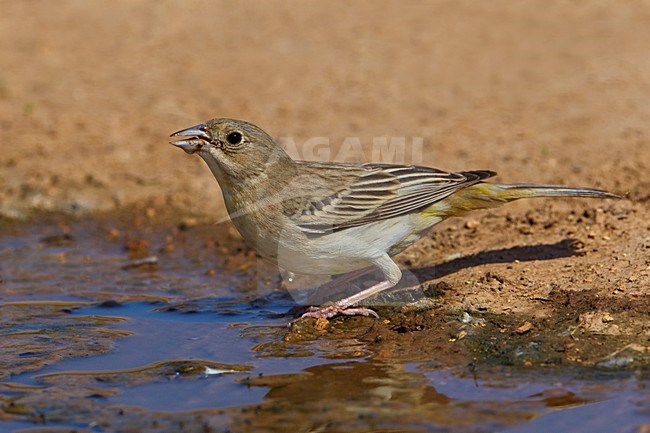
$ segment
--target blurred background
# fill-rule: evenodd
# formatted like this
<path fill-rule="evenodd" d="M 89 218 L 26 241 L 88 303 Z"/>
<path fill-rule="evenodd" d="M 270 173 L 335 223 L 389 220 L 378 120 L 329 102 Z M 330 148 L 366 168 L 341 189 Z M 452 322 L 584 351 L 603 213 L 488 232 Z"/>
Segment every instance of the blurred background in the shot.
<path fill-rule="evenodd" d="M 558 183 L 605 188 L 641 201 L 649 196 L 650 63 L 650 6 L 649 2 L 490 1 L 357 1 L 353 2 L 237 1 L 21 1 L 1 0 L 0 5 L 0 215 L 22 217 L 37 209 L 83 213 L 110 210 L 135 204 L 179 209 L 186 213 L 215 216 L 221 212 L 221 194 L 203 162 L 167 144 L 168 134 L 215 117 L 233 117 L 256 123 L 274 137 L 291 137 L 298 145 L 313 136 L 330 137 L 335 147 L 346 137 L 358 137 L 365 147 L 375 136 L 424 137 L 422 163 L 449 170 L 492 169 L 500 172 L 499 180 Z"/>

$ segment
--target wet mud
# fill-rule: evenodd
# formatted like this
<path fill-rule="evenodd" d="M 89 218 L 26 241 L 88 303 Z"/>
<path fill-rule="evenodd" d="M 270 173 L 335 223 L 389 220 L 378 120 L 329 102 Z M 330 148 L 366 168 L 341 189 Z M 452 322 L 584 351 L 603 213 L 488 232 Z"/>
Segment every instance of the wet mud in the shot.
<path fill-rule="evenodd" d="M 449 258 L 438 265 L 422 266 L 426 252 L 474 237 L 485 224 L 498 224 L 500 220 L 488 214 L 469 230 L 463 222 L 448 226 L 399 258 L 419 278 L 428 275 L 419 287 L 400 287 L 371 304 L 381 318 L 337 317 L 329 320 L 295 319 L 301 308 L 273 266 L 259 260 L 227 225 L 182 222 L 174 215 L 147 217 L 146 208 L 97 218 L 72 219 L 64 215 L 41 215 L 28 222 L 6 222 L 0 234 L 2 273 L 0 314 L 2 381 L 0 385 L 1 421 L 6 427 L 38 432 L 38 426 L 59 427 L 61 431 L 272 431 L 323 429 L 327 431 L 516 431 L 524 426 L 551 425 L 570 408 L 578 419 L 604 401 L 626 416 L 625 431 L 642 431 L 650 420 L 647 387 L 650 360 L 647 348 L 649 305 L 642 281 L 619 278 L 612 286 L 585 289 L 560 286 L 557 272 L 535 282 L 541 266 L 562 269 L 570 262 L 574 281 L 588 279 L 575 274 L 575 268 L 589 269 L 591 238 L 534 242 Z M 605 207 L 599 212 L 603 224 L 620 211 Z M 131 266 L 134 261 L 155 256 L 155 263 Z M 592 425 L 607 426 L 608 420 L 601 418 Z M 515 216 L 507 215 L 500 219 L 505 224 Z"/>

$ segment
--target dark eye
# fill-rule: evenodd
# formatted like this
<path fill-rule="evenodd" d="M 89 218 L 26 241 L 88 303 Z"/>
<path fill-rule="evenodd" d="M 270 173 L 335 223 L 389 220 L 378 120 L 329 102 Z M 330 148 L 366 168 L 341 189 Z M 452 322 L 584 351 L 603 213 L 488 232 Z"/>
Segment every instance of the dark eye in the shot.
<path fill-rule="evenodd" d="M 229 133 L 226 137 L 227 141 L 231 144 L 235 145 L 241 143 L 243 138 L 241 133 L 237 131 Z"/>

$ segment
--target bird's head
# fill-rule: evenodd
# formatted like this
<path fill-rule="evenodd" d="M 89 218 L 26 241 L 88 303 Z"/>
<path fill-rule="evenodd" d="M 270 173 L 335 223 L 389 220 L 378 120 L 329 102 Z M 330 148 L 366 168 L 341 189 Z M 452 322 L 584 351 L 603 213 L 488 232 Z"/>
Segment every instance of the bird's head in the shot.
<path fill-rule="evenodd" d="M 244 121 L 224 118 L 216 118 L 203 123 L 174 133 L 170 136 L 180 138 L 170 143 L 191 154 L 197 153 L 204 159 L 217 179 L 221 184 L 223 180 L 234 181 L 247 180 L 253 178 L 267 170 L 272 164 L 281 163 L 291 163 L 291 159 L 277 143 L 266 133 L 255 125 Z"/>

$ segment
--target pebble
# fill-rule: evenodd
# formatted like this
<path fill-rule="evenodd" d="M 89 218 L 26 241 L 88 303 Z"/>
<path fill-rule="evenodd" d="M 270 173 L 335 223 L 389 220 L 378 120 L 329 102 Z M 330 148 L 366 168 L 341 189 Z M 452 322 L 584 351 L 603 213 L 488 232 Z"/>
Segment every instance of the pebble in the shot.
<path fill-rule="evenodd" d="M 533 326 L 531 322 L 527 321 L 526 322 L 517 328 L 515 329 L 515 333 L 519 334 L 523 334 L 528 332 L 532 330 L 533 328 Z"/>
<path fill-rule="evenodd" d="M 469 229 L 473 229 L 478 227 L 480 224 L 481 223 L 477 220 L 470 220 L 465 223 L 465 228 Z"/>

